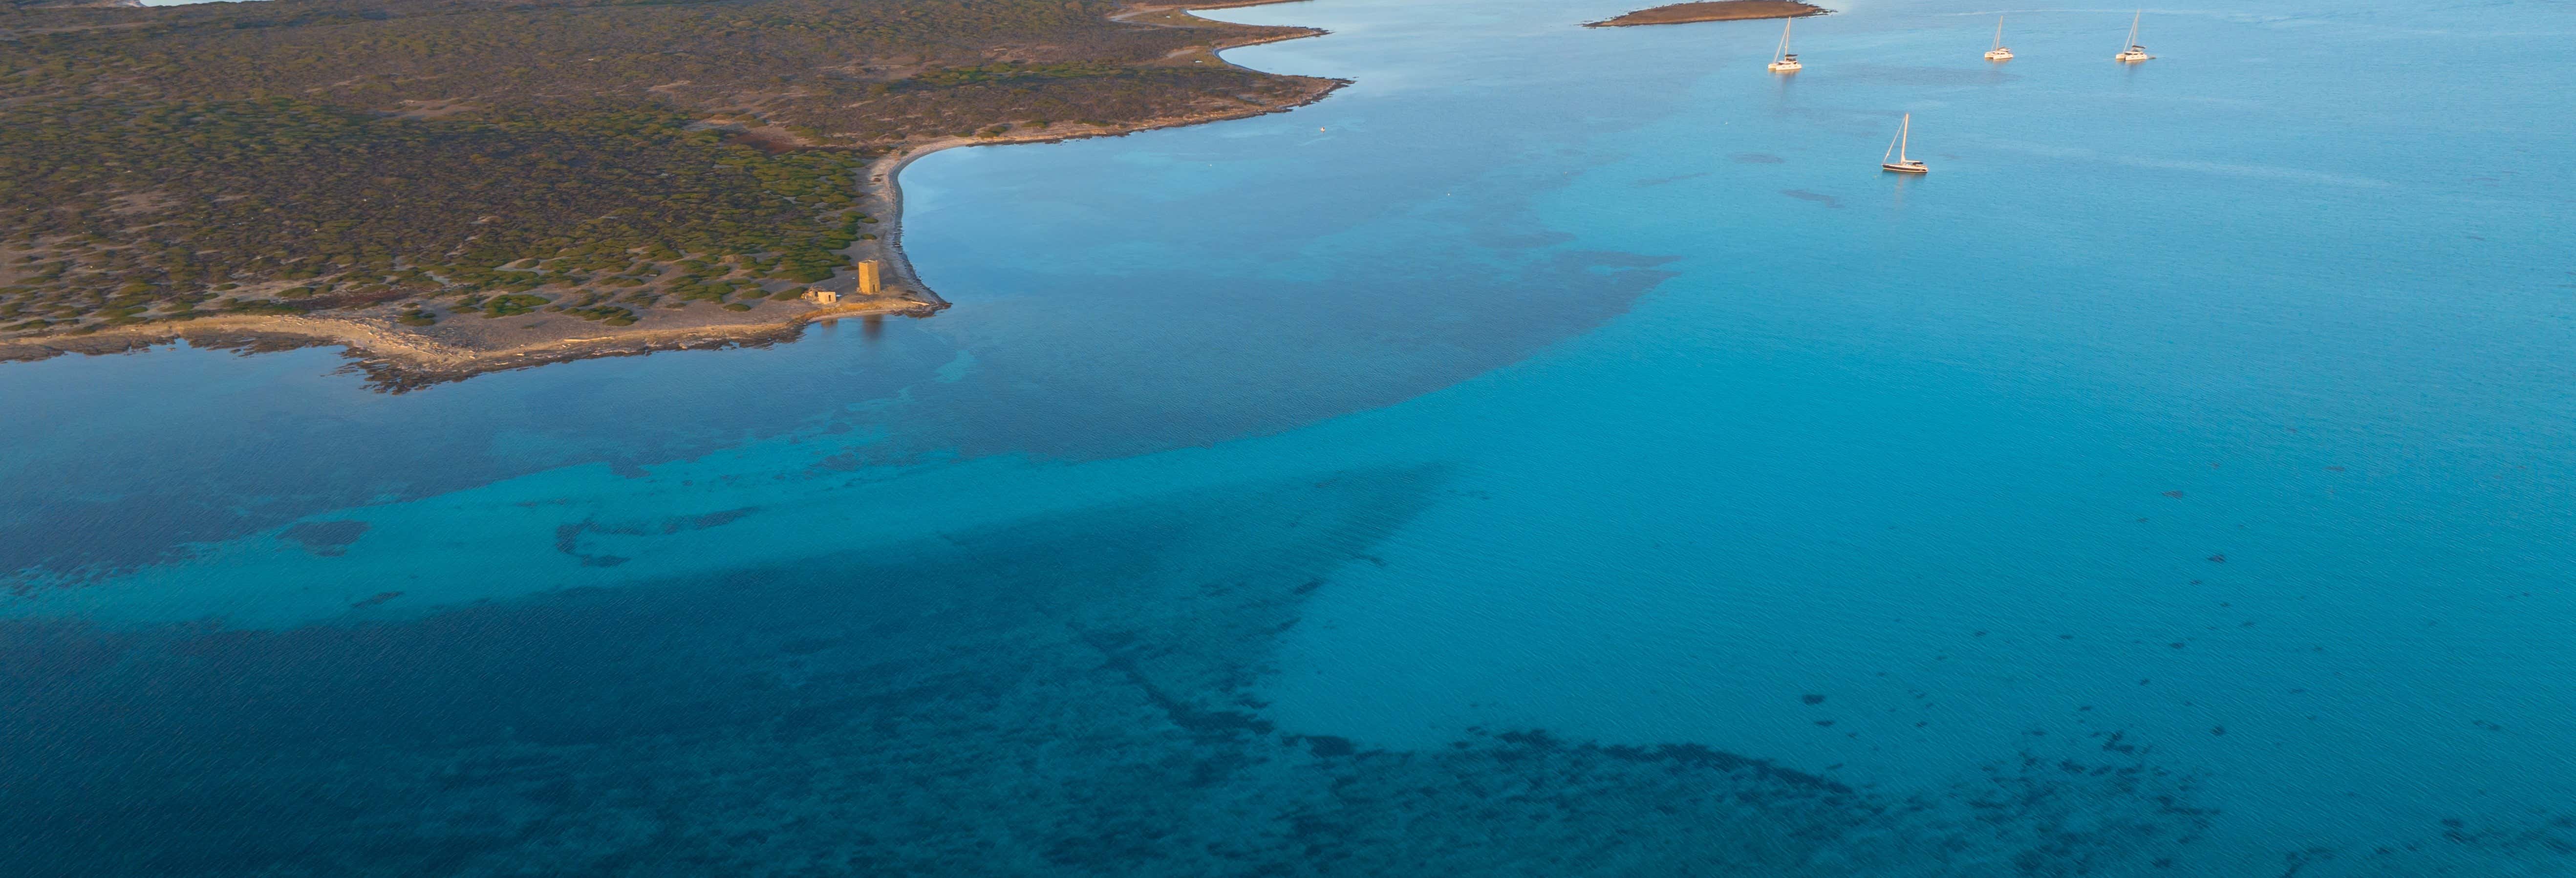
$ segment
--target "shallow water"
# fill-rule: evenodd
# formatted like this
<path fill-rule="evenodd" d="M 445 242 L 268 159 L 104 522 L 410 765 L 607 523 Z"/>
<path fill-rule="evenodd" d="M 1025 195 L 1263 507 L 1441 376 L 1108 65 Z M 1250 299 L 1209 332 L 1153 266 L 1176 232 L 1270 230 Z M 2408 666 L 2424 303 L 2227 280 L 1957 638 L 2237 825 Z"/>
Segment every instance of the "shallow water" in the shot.
<path fill-rule="evenodd" d="M 380 395 L 325 350 L 244 356 L 191 348 L 0 366 L 0 569 L 17 570 L 0 615 L 0 806 L 0 852 L 32 874 L 1007 873 L 2558 875 L 2576 873 L 2576 600 L 2566 572 L 2576 560 L 2576 283 L 2562 118 L 2576 26 L 2545 3 L 2150 11 L 2145 66 L 2111 64 L 2126 10 L 2012 12 L 2009 66 L 1981 63 L 1993 12 L 1936 3 L 1867 4 L 1799 24 L 1800 75 L 1764 76 L 1770 23 L 1581 31 L 1617 4 L 1313 2 L 1210 15 L 1332 28 L 1334 36 L 1235 51 L 1238 63 L 1358 82 L 1295 113 L 1093 142 L 941 152 L 906 171 L 908 242 L 921 273 L 959 306 L 929 320 L 831 326 L 781 347 L 588 361 Z M 1895 180 L 1869 166 L 1904 111 L 1932 175 Z"/>

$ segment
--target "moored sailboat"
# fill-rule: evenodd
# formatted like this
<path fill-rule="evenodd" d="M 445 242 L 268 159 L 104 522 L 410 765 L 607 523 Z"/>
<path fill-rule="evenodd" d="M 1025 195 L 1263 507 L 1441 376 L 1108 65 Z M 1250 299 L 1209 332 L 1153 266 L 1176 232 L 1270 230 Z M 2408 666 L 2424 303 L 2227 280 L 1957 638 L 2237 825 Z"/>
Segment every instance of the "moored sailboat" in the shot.
<path fill-rule="evenodd" d="M 1900 173 L 1923 174 L 1928 173 L 1928 167 L 1924 162 L 1909 159 L 1905 153 L 1909 141 L 1910 129 L 1910 112 L 1904 116 L 1898 136 L 1892 140 L 1887 155 L 1883 156 L 1882 167 L 1883 171 Z"/>
<path fill-rule="evenodd" d="M 2010 61 L 2014 56 L 2012 51 L 2001 44 L 2001 33 L 2003 25 L 2003 17 L 1999 16 L 1992 48 L 1982 56 L 1988 61 Z"/>
<path fill-rule="evenodd" d="M 1783 34 L 1776 50 L 1774 60 L 1766 67 L 1769 71 L 1777 73 L 1793 73 L 1803 69 L 1798 56 L 1789 52 L 1791 28 L 1794 19 L 1784 20 Z"/>
<path fill-rule="evenodd" d="M 2127 48 L 2115 56 L 2115 61 L 2126 63 L 2137 63 L 2156 57 L 2147 53 L 2143 46 L 2137 43 L 2139 25 L 2139 21 L 2142 16 L 2142 10 L 2133 13 L 2133 23 L 2127 39 Z"/>

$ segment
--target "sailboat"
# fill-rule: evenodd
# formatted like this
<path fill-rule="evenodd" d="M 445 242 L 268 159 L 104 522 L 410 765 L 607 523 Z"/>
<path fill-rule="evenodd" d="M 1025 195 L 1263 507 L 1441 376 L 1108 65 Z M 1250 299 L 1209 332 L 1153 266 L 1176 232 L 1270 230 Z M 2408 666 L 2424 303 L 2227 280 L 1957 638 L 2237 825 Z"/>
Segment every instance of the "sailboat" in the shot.
<path fill-rule="evenodd" d="M 1928 168 L 1924 162 L 1906 157 L 1905 152 L 1908 143 L 1910 131 L 1910 113 L 1908 113 L 1901 124 L 1898 136 L 1892 140 L 1887 155 L 1883 156 L 1882 169 L 1889 172 L 1916 174 L 1928 174 Z"/>
<path fill-rule="evenodd" d="M 1787 52 L 1790 45 L 1790 26 L 1794 19 L 1784 21 L 1783 34 L 1775 54 L 1775 59 L 1766 67 L 1769 71 L 1777 73 L 1793 73 L 1803 69 L 1797 55 Z"/>
<path fill-rule="evenodd" d="M 1993 47 L 1982 56 L 1988 61 L 2010 61 L 2014 56 L 2012 51 L 2001 44 L 2001 32 L 2003 24 L 2003 18 L 1999 15 Z"/>
<path fill-rule="evenodd" d="M 2155 58 L 2136 42 L 2142 10 L 2133 14 L 2133 23 L 2128 37 L 2126 49 L 2115 56 L 2115 61 L 2126 63 L 2136 63 Z"/>

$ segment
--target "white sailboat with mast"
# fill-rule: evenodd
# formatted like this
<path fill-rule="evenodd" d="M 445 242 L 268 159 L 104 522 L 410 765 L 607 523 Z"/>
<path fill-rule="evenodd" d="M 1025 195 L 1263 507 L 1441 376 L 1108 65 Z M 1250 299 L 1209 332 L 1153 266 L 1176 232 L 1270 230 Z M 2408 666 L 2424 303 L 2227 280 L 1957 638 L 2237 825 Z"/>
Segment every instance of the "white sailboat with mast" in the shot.
<path fill-rule="evenodd" d="M 1891 141 L 1887 154 L 1883 156 L 1882 167 L 1883 171 L 1913 174 L 1928 174 L 1928 166 L 1922 161 L 1909 159 L 1906 155 L 1910 132 L 1910 112 L 1904 116 L 1898 136 Z"/>
<path fill-rule="evenodd" d="M 1783 34 L 1776 50 L 1774 60 L 1766 67 L 1769 71 L 1777 73 L 1793 73 L 1803 69 L 1797 55 L 1789 52 L 1791 32 L 1791 25 L 1795 19 L 1786 19 L 1784 23 Z"/>
<path fill-rule="evenodd" d="M 2014 57 L 2013 52 L 2001 43 L 2001 33 L 2003 25 L 2003 17 L 1999 15 L 1993 46 L 1983 57 L 1990 61 L 2009 61 Z"/>
<path fill-rule="evenodd" d="M 2127 39 L 2126 49 L 2115 56 L 2115 61 L 2126 63 L 2138 63 L 2156 57 L 2147 53 L 2143 46 L 2138 43 L 2138 31 L 2142 10 L 2133 13 L 2133 23 Z"/>

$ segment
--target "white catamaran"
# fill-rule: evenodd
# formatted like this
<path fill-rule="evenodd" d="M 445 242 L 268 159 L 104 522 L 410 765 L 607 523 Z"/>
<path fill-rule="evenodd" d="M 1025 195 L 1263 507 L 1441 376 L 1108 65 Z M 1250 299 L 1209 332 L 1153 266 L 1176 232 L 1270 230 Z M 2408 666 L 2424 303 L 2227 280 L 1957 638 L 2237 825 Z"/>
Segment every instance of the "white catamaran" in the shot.
<path fill-rule="evenodd" d="M 1983 57 L 1990 61 L 2010 61 L 2014 56 L 2012 51 L 2001 43 L 2001 33 L 2003 25 L 2003 18 L 1999 15 L 1993 46 Z"/>
<path fill-rule="evenodd" d="M 2138 63 L 2155 57 L 2147 52 L 2137 41 L 2139 22 L 2143 10 L 2133 13 L 2132 27 L 2128 37 L 2126 49 L 2115 56 L 2115 61 L 2126 63 Z"/>
<path fill-rule="evenodd" d="M 1928 174 L 1928 168 L 1924 162 L 1908 158 L 1905 153 L 1910 133 L 1910 112 L 1904 116 L 1898 136 L 1892 140 L 1887 152 L 1882 161 L 1882 170 L 1890 172 L 1916 174 Z"/>
<path fill-rule="evenodd" d="M 1766 67 L 1769 71 L 1777 73 L 1793 73 L 1803 69 L 1797 55 L 1789 53 L 1790 39 L 1790 26 L 1794 19 L 1784 20 L 1783 34 L 1775 53 L 1775 59 Z"/>

